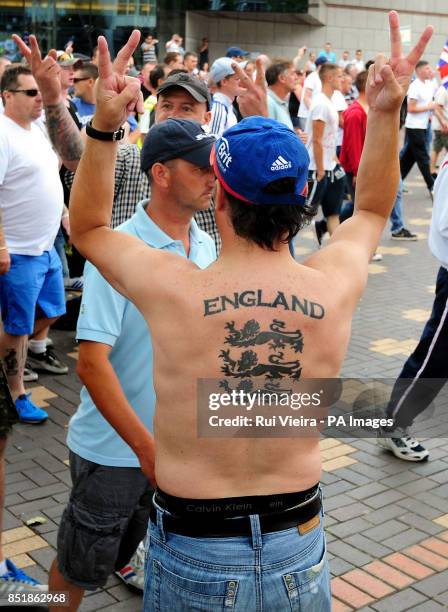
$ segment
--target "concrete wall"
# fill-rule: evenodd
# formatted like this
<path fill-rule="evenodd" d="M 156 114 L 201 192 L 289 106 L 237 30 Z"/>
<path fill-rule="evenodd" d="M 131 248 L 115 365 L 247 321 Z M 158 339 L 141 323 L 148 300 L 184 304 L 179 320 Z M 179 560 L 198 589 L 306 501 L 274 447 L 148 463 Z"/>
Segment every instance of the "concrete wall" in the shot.
<path fill-rule="evenodd" d="M 311 50 L 319 51 L 327 40 L 331 42 L 338 58 L 344 49 L 348 49 L 352 56 L 355 49 L 362 48 L 364 52 L 364 59 L 371 59 L 378 52 L 388 50 L 388 21 L 387 14 L 391 7 L 400 11 L 400 25 L 411 28 L 411 38 L 414 44 L 426 24 L 432 23 L 436 30 L 425 58 L 435 65 L 448 36 L 448 0 L 376 0 L 337 0 L 330 2 L 315 0 L 312 4 L 309 20 L 315 23 L 299 23 L 308 17 L 259 14 L 256 18 L 248 15 L 235 17 L 235 13 L 223 14 L 186 12 L 186 48 L 194 50 L 202 37 L 207 36 L 210 42 L 210 56 L 211 60 L 224 54 L 227 47 L 231 45 L 238 45 L 252 52 L 262 52 L 272 56 L 277 55 L 296 56 L 298 47 L 305 45 Z"/>

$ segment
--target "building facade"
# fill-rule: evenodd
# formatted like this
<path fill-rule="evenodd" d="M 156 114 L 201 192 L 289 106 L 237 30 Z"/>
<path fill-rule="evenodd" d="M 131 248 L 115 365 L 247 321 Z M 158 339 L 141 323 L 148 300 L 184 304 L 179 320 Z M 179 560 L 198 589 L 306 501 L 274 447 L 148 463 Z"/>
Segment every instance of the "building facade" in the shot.
<path fill-rule="evenodd" d="M 14 32 L 24 35 L 35 32 L 44 50 L 54 47 L 61 50 L 72 37 L 75 51 L 89 55 L 99 34 L 105 34 L 113 51 L 117 50 L 134 27 L 156 34 L 160 41 L 159 57 L 163 59 L 165 42 L 175 31 L 184 37 L 184 48 L 196 51 L 203 37 L 209 38 L 210 60 L 223 55 L 228 46 L 237 45 L 255 54 L 264 53 L 273 56 L 296 56 L 298 48 L 304 45 L 310 50 L 319 52 L 327 41 L 331 42 L 338 58 L 344 49 L 349 51 L 352 58 L 356 49 L 362 49 L 364 60 L 373 58 L 377 52 L 385 51 L 389 48 L 388 36 L 387 13 L 392 7 L 400 12 L 404 41 L 413 42 L 428 22 L 435 26 L 435 34 L 426 55 L 434 66 L 448 37 L 448 0 L 367 0 L 262 0 L 0 0 L 0 55 L 6 53 L 12 60 L 17 52 L 10 36 Z"/>

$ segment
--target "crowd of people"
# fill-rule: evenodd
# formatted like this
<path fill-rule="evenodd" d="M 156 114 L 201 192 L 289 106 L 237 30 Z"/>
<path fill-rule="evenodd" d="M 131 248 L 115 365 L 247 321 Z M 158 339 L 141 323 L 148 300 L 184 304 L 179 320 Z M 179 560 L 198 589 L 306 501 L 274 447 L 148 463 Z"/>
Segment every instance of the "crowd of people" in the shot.
<path fill-rule="evenodd" d="M 2 105 L 0 119 L 0 301 L 3 329 L 0 337 L 1 379 L 0 460 L 3 467 L 7 436 L 16 421 L 33 425 L 48 420 L 48 413 L 33 403 L 23 384 L 43 371 L 64 375 L 68 370 L 52 349 L 49 329 L 65 311 L 65 289 L 83 291 L 76 337 L 79 343 L 78 374 L 83 384 L 80 405 L 68 426 L 72 491 L 58 530 L 57 555 L 50 569 L 49 591 L 70 594 L 70 610 L 78 610 L 85 591 L 103 587 L 113 571 L 128 584 L 145 592 L 145 610 L 206 609 L 212 600 L 247 610 L 272 609 L 289 609 L 311 567 L 315 585 L 299 598 L 307 610 L 330 610 L 329 575 L 323 534 L 319 452 L 316 437 L 276 447 L 275 441 L 264 441 L 264 460 L 247 440 L 197 439 L 195 397 L 197 379 L 222 377 L 230 328 L 251 321 L 270 330 L 276 324 L 262 300 L 227 316 L 208 317 L 203 305 L 226 294 L 271 293 L 280 286 L 284 295 L 294 294 L 298 285 L 322 307 L 322 320 L 302 320 L 295 311 L 282 314 L 282 327 L 305 330 L 300 365 L 291 345 L 275 356 L 290 374 L 291 363 L 299 364 L 302 377 L 336 377 L 345 355 L 352 314 L 365 286 L 367 269 L 389 216 L 393 240 L 417 240 L 405 226 L 402 205 L 403 181 L 416 161 L 432 198 L 438 156 L 447 143 L 448 103 L 444 88 L 434 85 L 434 72 L 421 57 L 432 30 L 428 27 L 407 59 L 401 53 L 398 18 L 394 11 L 390 17 L 392 47 L 389 64 L 381 57 L 364 64 L 361 49 L 337 59 L 329 44 L 314 56 L 302 47 L 294 58 L 256 58 L 235 45 L 209 65 L 208 40 L 203 39 L 197 53 L 185 50 L 177 33 L 166 44 L 162 63 L 158 39 L 135 32 L 111 64 L 105 39 L 101 37 L 90 61 L 80 61 L 66 51 L 52 51 L 42 59 L 37 39 L 30 35 L 30 47 L 15 37 L 25 60 L 17 66 L 0 59 Z M 429 453 L 404 430 L 416 415 L 400 407 L 397 427 L 389 430 L 383 444 L 401 459 L 424 460 Z M 0 594 L 17 590 L 48 590 L 0 554 Z M 321 218 L 313 223 L 319 248 L 302 266 L 294 261 L 294 237 L 320 210 Z M 415 69 L 407 95 L 404 144 L 397 164 L 400 108 Z M 429 346 L 446 318 L 442 307 L 423 338 Z M 264 574 L 265 586 L 245 574 L 246 565 Z M 137 70 L 132 56 L 140 45 L 143 66 Z M 241 363 L 233 378 L 249 377 Z M 434 131 L 434 152 L 430 161 L 431 123 Z M 271 576 L 265 569 L 272 563 L 279 567 Z M 382 181 L 382 199 L 378 202 L 377 183 Z M 273 536 L 269 544 L 262 541 L 264 532 Z"/>

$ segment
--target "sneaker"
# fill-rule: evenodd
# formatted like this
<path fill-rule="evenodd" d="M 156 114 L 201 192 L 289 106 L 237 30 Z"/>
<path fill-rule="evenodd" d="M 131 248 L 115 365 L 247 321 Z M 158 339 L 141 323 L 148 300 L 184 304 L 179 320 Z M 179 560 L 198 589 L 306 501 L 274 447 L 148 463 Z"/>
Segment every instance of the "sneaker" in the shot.
<path fill-rule="evenodd" d="M 51 349 L 47 347 L 44 353 L 36 353 L 28 349 L 28 362 L 31 367 L 36 370 L 42 370 L 57 374 L 66 374 L 68 371 L 68 367 L 59 360 Z"/>
<path fill-rule="evenodd" d="M 143 591 L 144 587 L 144 576 L 145 554 L 144 541 L 140 542 L 136 551 L 128 564 L 115 574 L 131 589 L 136 589 L 139 591 Z"/>
<path fill-rule="evenodd" d="M 383 260 L 383 256 L 381 253 L 375 252 L 372 257 L 371 260 L 371 262 L 376 262 L 381 261 Z"/>
<path fill-rule="evenodd" d="M 18 414 L 20 422 L 31 424 L 36 424 L 44 422 L 48 418 L 48 414 L 43 410 L 34 404 L 29 398 L 31 395 L 31 393 L 27 394 L 23 394 L 18 397 L 15 402 L 15 406 Z"/>
<path fill-rule="evenodd" d="M 83 277 L 78 277 L 70 278 L 66 277 L 68 278 L 64 278 L 64 286 L 66 290 L 72 290 L 79 291 L 83 289 Z"/>
<path fill-rule="evenodd" d="M 313 222 L 317 240 L 319 245 L 320 248 L 322 244 L 322 240 L 324 236 L 327 231 L 327 224 L 325 219 L 320 219 L 322 220 L 317 220 Z"/>
<path fill-rule="evenodd" d="M 391 234 L 391 240 L 411 241 L 415 241 L 419 240 L 417 235 L 412 233 L 407 229 L 403 227 L 402 229 L 398 231 Z"/>
<path fill-rule="evenodd" d="M 36 580 L 26 574 L 18 568 L 8 559 L 6 559 L 6 565 L 8 570 L 6 574 L 0 575 L 0 599 L 5 599 L 5 595 L 13 593 L 30 592 L 48 592 L 48 586 L 41 584 Z"/>
<path fill-rule="evenodd" d="M 38 374 L 32 370 L 32 369 L 27 362 L 24 369 L 24 371 L 23 378 L 24 382 L 36 382 L 38 379 Z"/>
<path fill-rule="evenodd" d="M 377 439 L 378 445 L 382 447 L 383 449 L 391 451 L 396 457 L 406 461 L 419 462 L 426 461 L 429 456 L 428 450 L 423 447 L 418 440 L 408 435 L 401 437 L 390 437 L 392 438 L 380 437 Z"/>

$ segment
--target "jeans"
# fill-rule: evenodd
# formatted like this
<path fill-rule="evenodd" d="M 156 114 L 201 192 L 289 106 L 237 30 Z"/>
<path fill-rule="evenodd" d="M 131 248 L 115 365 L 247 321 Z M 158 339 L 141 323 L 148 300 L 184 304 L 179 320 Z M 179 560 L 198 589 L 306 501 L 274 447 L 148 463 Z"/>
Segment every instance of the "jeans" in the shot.
<path fill-rule="evenodd" d="M 61 261 L 62 266 L 62 270 L 64 279 L 69 277 L 69 271 L 67 259 L 65 251 L 65 239 L 61 228 L 59 228 L 58 233 L 55 239 L 54 246 Z"/>
<path fill-rule="evenodd" d="M 400 181 L 396 198 L 393 209 L 390 214 L 391 228 L 391 232 L 394 233 L 398 232 L 404 228 L 404 224 L 402 208 L 402 198 L 403 182 L 400 177 Z"/>
<path fill-rule="evenodd" d="M 400 231 L 404 226 L 402 207 L 402 195 L 403 183 L 400 177 L 399 186 L 394 206 L 390 214 L 391 228 L 391 232 L 394 233 Z M 353 174 L 347 172 L 347 187 L 353 201 L 346 201 L 341 208 L 341 212 L 339 218 L 341 223 L 350 218 L 353 214 L 355 198 L 355 189 L 353 186 Z"/>
<path fill-rule="evenodd" d="M 145 570 L 144 612 L 230 611 L 241 612 L 331 612 L 330 577 L 326 553 L 325 538 L 321 518 L 318 526 L 301 536 L 297 528 L 264 534 L 260 533 L 259 515 L 250 515 L 252 536 L 217 538 L 190 537 L 165 532 L 163 528 L 163 510 L 157 508 L 157 525 L 150 522 L 148 537 L 149 545 Z"/>

